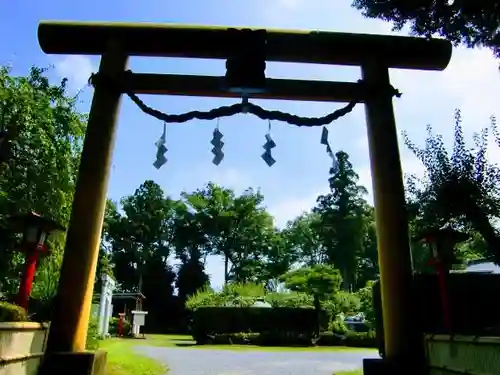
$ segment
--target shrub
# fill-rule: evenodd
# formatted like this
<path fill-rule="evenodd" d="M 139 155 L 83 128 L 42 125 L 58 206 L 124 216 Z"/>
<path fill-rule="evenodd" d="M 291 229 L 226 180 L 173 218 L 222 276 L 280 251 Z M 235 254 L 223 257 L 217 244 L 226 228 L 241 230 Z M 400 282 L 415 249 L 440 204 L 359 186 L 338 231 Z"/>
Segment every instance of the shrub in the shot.
<path fill-rule="evenodd" d="M 369 281 L 365 287 L 358 290 L 356 294 L 360 301 L 360 311 L 364 313 L 365 318 L 368 323 L 373 325 L 375 321 L 375 315 L 373 301 L 373 289 L 374 281 Z"/>
<path fill-rule="evenodd" d="M 329 299 L 323 302 L 323 308 L 328 311 L 329 311 L 332 316 L 336 316 L 340 314 L 352 314 L 358 312 L 360 308 L 360 301 L 357 295 L 344 291 L 340 291 L 335 294 Z"/>
<path fill-rule="evenodd" d="M 356 347 L 377 348 L 377 341 L 375 331 L 372 330 L 367 332 L 362 332 L 348 331 L 345 335 L 343 342 L 344 345 L 352 347 Z"/>
<path fill-rule="evenodd" d="M 98 332 L 98 323 L 96 319 L 92 317 L 89 321 L 87 334 L 86 349 L 89 350 L 97 350 L 99 347 L 99 340 L 100 338 Z"/>
<path fill-rule="evenodd" d="M 273 307 L 290 307 L 294 308 L 305 307 L 313 307 L 313 299 L 310 295 L 303 293 L 296 292 L 282 293 L 276 293 L 268 293 L 265 297 L 265 301 Z"/>
<path fill-rule="evenodd" d="M 27 321 L 28 319 L 27 313 L 25 309 L 19 306 L 6 302 L 0 302 L 0 322 L 18 322 Z"/>
<path fill-rule="evenodd" d="M 202 307 L 251 307 L 257 300 L 261 300 L 265 295 L 265 291 L 262 285 L 250 283 L 232 283 L 225 285 L 222 291 L 216 292 L 208 287 L 202 288 L 188 298 L 186 302 L 186 308 L 193 311 Z"/>
<path fill-rule="evenodd" d="M 337 317 L 329 323 L 329 331 L 333 332 L 335 334 L 340 335 L 344 335 L 349 331 L 349 327 L 346 323 L 342 317 Z"/>
<path fill-rule="evenodd" d="M 337 334 L 333 332 L 329 332 L 328 331 L 320 333 L 320 337 L 317 343 L 317 345 L 324 346 L 339 346 L 344 345 L 344 335 Z"/>

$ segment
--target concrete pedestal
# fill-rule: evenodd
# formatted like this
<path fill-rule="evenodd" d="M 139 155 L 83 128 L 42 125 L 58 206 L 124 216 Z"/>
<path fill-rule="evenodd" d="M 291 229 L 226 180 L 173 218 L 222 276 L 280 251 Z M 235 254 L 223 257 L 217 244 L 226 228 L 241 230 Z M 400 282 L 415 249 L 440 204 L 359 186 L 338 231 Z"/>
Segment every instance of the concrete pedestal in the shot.
<path fill-rule="evenodd" d="M 144 325 L 145 323 L 145 316 L 149 313 L 145 311 L 139 311 L 135 310 L 131 312 L 133 317 L 132 328 L 132 333 L 134 337 L 139 337 L 140 333 L 140 327 Z"/>
<path fill-rule="evenodd" d="M 83 352 L 51 353 L 45 354 L 40 364 L 38 371 L 38 375 L 53 375 L 57 374 L 86 375 L 105 375 L 106 373 L 107 352 L 99 350 L 100 351 L 92 352 L 89 351 Z"/>
<path fill-rule="evenodd" d="M 428 375 L 427 365 L 420 363 L 415 363 L 411 361 L 390 361 L 386 359 L 363 359 L 363 375 Z"/>

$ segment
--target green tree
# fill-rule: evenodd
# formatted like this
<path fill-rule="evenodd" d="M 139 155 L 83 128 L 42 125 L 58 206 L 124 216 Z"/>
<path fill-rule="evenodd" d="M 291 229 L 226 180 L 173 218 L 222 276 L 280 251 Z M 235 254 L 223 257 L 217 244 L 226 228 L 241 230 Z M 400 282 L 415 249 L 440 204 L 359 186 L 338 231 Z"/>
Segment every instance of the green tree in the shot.
<path fill-rule="evenodd" d="M 339 271 L 330 265 L 320 264 L 309 267 L 305 267 L 290 271 L 281 277 L 281 281 L 284 282 L 286 288 L 296 292 L 309 294 L 313 297 L 314 307 L 318 314 L 318 318 L 317 335 L 320 331 L 321 303 L 332 297 L 339 292 L 342 281 L 342 277 Z"/>
<path fill-rule="evenodd" d="M 285 230 L 283 231 L 283 235 L 286 239 L 289 250 L 294 253 L 299 263 L 309 266 L 328 262 L 328 255 L 327 250 L 322 239 L 322 231 L 323 227 L 322 218 L 318 213 L 313 212 L 302 215 L 287 223 Z"/>
<path fill-rule="evenodd" d="M 314 210 L 321 218 L 321 235 L 323 239 L 323 243 L 327 251 L 328 263 L 336 265 L 341 271 L 345 290 L 349 291 L 354 288 L 357 269 L 357 260 L 359 255 L 363 250 L 363 245 L 365 230 L 367 203 L 363 197 L 368 191 L 357 183 L 359 178 L 354 170 L 347 153 L 340 151 L 336 153 L 337 165 L 331 169 L 331 176 L 329 180 L 331 193 L 318 197 L 318 203 Z"/>
<path fill-rule="evenodd" d="M 201 255 L 197 248 L 190 248 L 189 251 L 182 253 L 180 260 L 181 260 L 181 264 L 179 265 L 176 280 L 176 286 L 178 290 L 178 294 L 184 301 L 190 296 L 194 294 L 199 290 L 209 285 L 209 277 L 205 272 L 205 266 L 201 260 Z"/>
<path fill-rule="evenodd" d="M 263 268 L 263 259 L 270 247 L 267 241 L 273 238 L 273 219 L 261 205 L 263 201 L 263 195 L 249 188 L 237 197 L 232 190 L 209 183 L 207 186 L 192 193 L 182 193 L 183 197 L 189 209 L 189 224 L 184 225 L 185 237 L 195 238 L 193 245 L 204 248 L 204 254 L 220 255 L 224 258 L 225 266 L 225 283 L 231 281 L 243 282 L 253 280 Z"/>
<path fill-rule="evenodd" d="M 373 295 L 372 293 L 374 281 L 369 281 L 365 286 L 357 291 L 356 294 L 359 299 L 360 303 L 360 310 L 364 315 L 366 320 L 369 324 L 373 326 L 375 322 L 375 315 L 373 303 Z"/>
<path fill-rule="evenodd" d="M 500 169 L 487 161 L 488 129 L 483 129 L 480 134 L 474 136 L 475 149 L 467 149 L 462 130 L 460 111 L 456 110 L 455 115 L 455 126 L 453 150 L 450 156 L 444 145 L 442 136 L 433 134 L 430 125 L 428 129 L 428 137 L 423 148 L 417 147 L 404 133 L 405 143 L 426 168 L 426 174 L 422 179 L 414 175 L 407 179 L 407 193 L 408 208 L 410 219 L 413 223 L 415 233 L 449 224 L 460 230 L 473 234 L 475 232 L 479 233 L 487 244 L 488 252 L 494 259 L 496 263 L 500 263 L 500 238 L 491 220 L 500 217 Z M 469 255 L 459 253 L 462 247 L 458 247 L 458 258 L 463 258 Z M 478 247 L 476 255 L 480 255 L 482 249 Z M 493 120 L 492 126 L 495 132 L 495 124 Z"/>
<path fill-rule="evenodd" d="M 0 67 L 0 125 L 7 134 L 7 140 L 1 145 L 4 159 L 0 166 L 0 226 L 4 228 L 0 243 L 0 287 L 2 292 L 9 293 L 14 292 L 22 263 L 22 257 L 17 255 L 14 250 L 19 238 L 5 229 L 7 216 L 23 212 L 34 211 L 66 226 L 69 218 L 82 145 L 86 126 L 86 116 L 78 112 L 75 107 L 77 98 L 68 95 L 65 90 L 66 80 L 56 85 L 50 84 L 45 74 L 47 70 L 33 67 L 27 76 L 12 76 L 8 68 Z M 43 289 L 43 294 L 53 289 L 54 280 L 58 279 L 59 265 L 53 262 L 60 261 L 64 242 L 64 233 L 50 237 L 49 243 L 54 259 L 48 258 L 41 262 L 38 272 L 40 276 L 35 282 L 35 293 Z"/>
<path fill-rule="evenodd" d="M 463 44 L 470 48 L 483 46 L 492 49 L 496 56 L 500 58 L 500 2 L 496 0 L 470 1 L 460 0 L 410 0 L 398 1 L 376 0 L 354 0 L 353 5 L 356 9 L 361 10 L 364 16 L 370 18 L 376 18 L 392 22 L 395 30 L 402 30 L 405 25 L 409 24 L 411 33 L 418 36 L 430 37 L 434 35 L 438 35 L 447 39 L 455 45 Z"/>
<path fill-rule="evenodd" d="M 362 225 L 363 225 L 362 236 L 362 246 L 360 247 L 360 251 L 357 256 L 356 289 L 362 288 L 370 281 L 377 279 L 379 275 L 378 253 L 376 229 L 374 217 L 374 208 L 367 205 L 362 216 L 363 220 Z"/>
<path fill-rule="evenodd" d="M 167 198 L 159 185 L 149 180 L 143 183 L 132 195 L 122 198 L 121 205 L 124 215 L 120 216 L 109 222 L 107 233 L 111 243 L 112 256 L 115 266 L 115 275 L 124 289 L 130 291 L 142 291 L 143 278 L 150 277 L 147 271 L 149 266 L 155 262 L 160 262 L 166 269 L 172 243 L 169 221 L 173 218 L 174 205 L 171 199 Z"/>
<path fill-rule="evenodd" d="M 121 199 L 121 208 L 124 214 L 119 214 L 110 205 L 106 217 L 108 221 L 105 226 L 106 232 L 105 237 L 114 267 L 113 273 L 123 292 L 140 292 L 145 295 L 147 308 L 149 312 L 148 319 L 152 322 L 161 322 L 165 320 L 165 315 L 169 308 L 173 293 L 175 274 L 172 268 L 168 263 L 168 258 L 174 245 L 172 230 L 178 202 L 166 197 L 160 186 L 153 181 L 149 180 L 142 183 L 134 193 Z"/>

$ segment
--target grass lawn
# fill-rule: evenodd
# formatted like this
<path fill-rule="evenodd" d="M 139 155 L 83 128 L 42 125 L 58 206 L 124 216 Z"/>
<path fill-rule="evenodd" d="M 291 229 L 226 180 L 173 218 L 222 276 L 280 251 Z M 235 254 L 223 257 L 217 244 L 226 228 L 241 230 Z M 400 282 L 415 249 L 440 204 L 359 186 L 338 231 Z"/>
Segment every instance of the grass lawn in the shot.
<path fill-rule="evenodd" d="M 137 345 L 145 345 L 163 347 L 178 347 L 185 348 L 208 349 L 212 349 L 238 351 L 264 351 L 268 352 L 285 351 L 315 352 L 350 351 L 362 351 L 371 350 L 376 351 L 375 349 L 357 348 L 340 346 L 298 347 L 273 347 L 250 345 L 196 345 L 191 336 L 187 335 L 164 335 L 146 334 L 147 340 L 142 340 L 134 341 Z"/>
<path fill-rule="evenodd" d="M 363 370 L 361 369 L 359 369 L 357 370 L 347 371 L 337 372 L 333 375 L 363 375 Z"/>
<path fill-rule="evenodd" d="M 152 345 L 146 340 L 123 339 L 111 338 L 106 340 L 100 341 L 100 349 L 108 351 L 106 375 L 162 375 L 167 373 L 167 368 L 162 364 L 148 357 L 143 356 L 134 352 L 132 347 L 139 345 Z"/>

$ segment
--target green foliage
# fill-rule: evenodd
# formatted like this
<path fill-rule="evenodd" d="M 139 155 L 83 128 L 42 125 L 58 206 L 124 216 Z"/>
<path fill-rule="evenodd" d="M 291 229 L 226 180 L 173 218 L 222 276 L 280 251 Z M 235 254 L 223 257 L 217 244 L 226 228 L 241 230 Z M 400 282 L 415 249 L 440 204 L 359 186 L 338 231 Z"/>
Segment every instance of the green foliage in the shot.
<path fill-rule="evenodd" d="M 8 152 L 0 167 L 0 227 L 5 228 L 5 219 L 10 215 L 32 210 L 64 225 L 68 222 L 86 123 L 86 116 L 79 113 L 75 107 L 77 98 L 68 96 L 65 91 L 66 79 L 58 85 L 51 85 L 45 75 L 47 70 L 33 67 L 27 76 L 23 77 L 12 76 L 8 68 L 0 66 L 0 121 L 5 127 L 8 137 Z M 2 292 L 15 293 L 22 266 L 22 256 L 14 252 L 18 237 L 7 231 L 3 231 L 0 243 L 0 288 Z M 49 243 L 56 260 L 60 259 L 59 254 L 63 249 L 64 234 L 51 236 Z M 47 272 L 56 272 L 57 267 L 51 265 L 50 261 L 41 263 L 42 270 L 47 264 Z M 45 287 L 41 287 L 43 277 L 38 282 L 40 289 L 51 290 L 52 281 Z M 49 280 L 58 279 L 56 275 L 44 279 Z"/>
<path fill-rule="evenodd" d="M 357 313 L 360 309 L 360 299 L 356 294 L 350 293 L 343 291 L 339 291 L 331 296 L 329 299 L 324 301 L 322 305 L 325 310 L 329 311 L 332 317 L 338 316 L 339 314 L 352 315 Z"/>
<path fill-rule="evenodd" d="M 305 293 L 295 292 L 285 292 L 281 293 L 275 292 L 270 293 L 266 294 L 265 298 L 265 302 L 269 303 L 273 307 L 287 307 L 291 308 L 308 307 L 313 307 L 313 299 L 311 295 Z"/>
<path fill-rule="evenodd" d="M 22 322 L 28 320 L 28 318 L 26 310 L 19 306 L 6 302 L 0 302 L 0 322 Z"/>
<path fill-rule="evenodd" d="M 317 264 L 326 263 L 328 260 L 327 248 L 322 241 L 322 217 L 317 213 L 308 213 L 300 216 L 293 220 L 288 222 L 283 234 L 284 238 L 286 239 L 289 250 L 306 266 L 311 266 Z"/>
<path fill-rule="evenodd" d="M 373 325 L 375 322 L 375 315 L 373 303 L 373 287 L 374 281 L 369 281 L 365 287 L 360 289 L 356 294 L 359 299 L 360 303 L 360 310 L 364 315 L 365 319 L 368 323 Z"/>
<path fill-rule="evenodd" d="M 285 283 L 286 288 L 298 292 L 308 294 L 320 300 L 324 300 L 335 293 L 339 291 L 342 278 L 338 270 L 331 266 L 322 264 L 318 264 L 311 267 L 306 267 L 291 271 L 282 276 L 281 280 Z"/>
<path fill-rule="evenodd" d="M 460 111 L 456 110 L 455 115 L 455 125 L 453 150 L 450 156 L 444 145 L 442 136 L 433 134 L 430 125 L 428 129 L 428 137 L 423 148 L 418 147 L 404 134 L 406 145 L 422 163 L 426 169 L 426 176 L 422 179 L 410 175 L 407 182 L 407 193 L 408 209 L 413 231 L 417 233 L 433 228 L 438 228 L 446 224 L 451 224 L 456 228 L 471 233 L 477 232 L 481 235 L 487 245 L 489 255 L 493 257 L 496 262 L 500 262 L 500 237 L 493 226 L 490 219 L 500 217 L 500 169 L 486 160 L 489 129 L 484 129 L 474 137 L 475 146 L 472 150 L 467 148 L 464 139 Z M 457 259 L 463 259 L 471 255 L 470 249 L 458 247 Z M 480 255 L 485 246 L 480 246 L 473 250 L 473 257 Z M 494 134 L 496 134 L 496 125 L 493 120 L 492 126 Z M 461 250 L 465 251 L 462 255 Z"/>
<path fill-rule="evenodd" d="M 225 285 L 221 291 L 217 292 L 208 287 L 201 288 L 195 293 L 188 297 L 185 307 L 191 310 L 195 310 L 201 307 L 251 307 L 255 302 L 264 298 L 265 294 L 264 286 L 259 284 L 251 283 L 231 283 Z"/>
<path fill-rule="evenodd" d="M 365 250 L 367 235 L 366 226 L 369 222 L 368 205 L 364 197 L 367 193 L 366 189 L 358 184 L 359 177 L 354 170 L 347 153 L 340 151 L 336 153 L 337 164 L 331 169 L 329 181 L 331 193 L 318 197 L 318 204 L 314 211 L 320 216 L 321 224 L 319 228 L 319 232 L 326 250 L 326 256 L 328 264 L 335 264 L 341 272 L 343 280 L 343 287 L 347 292 L 354 288 L 358 266 L 358 258 Z"/>
<path fill-rule="evenodd" d="M 31 297 L 38 300 L 43 303 L 47 303 L 53 299 L 57 292 L 60 267 L 62 263 L 62 252 L 58 252 L 42 260 L 41 263 L 37 268 L 32 290 Z"/>
<path fill-rule="evenodd" d="M 195 255 L 188 259 L 184 259 L 178 269 L 176 281 L 176 286 L 178 289 L 178 295 L 184 300 L 195 293 L 198 290 L 209 284 L 209 277 L 204 270 L 204 265 L 200 262 L 200 257 Z"/>
<path fill-rule="evenodd" d="M 122 198 L 121 203 L 122 214 L 113 202 L 108 202 L 103 231 L 103 248 L 101 252 L 112 261 L 114 277 L 120 286 L 122 292 L 141 292 L 146 296 L 148 305 L 148 321 L 158 324 L 165 319 L 164 313 L 169 309 L 169 303 L 172 299 L 175 274 L 167 261 L 172 252 L 173 240 L 173 222 L 178 202 L 166 197 L 160 186 L 153 181 L 149 180 L 141 184 L 132 195 Z"/>
<path fill-rule="evenodd" d="M 466 1 L 427 1 L 405 0 L 404 2 L 379 0 L 353 0 L 353 6 L 362 11 L 365 17 L 376 18 L 392 22 L 395 30 L 401 30 L 409 23 L 411 32 L 415 35 L 429 37 L 433 35 L 438 35 L 447 39 L 456 45 L 461 43 L 471 48 L 483 46 L 492 49 L 496 56 L 500 58 L 500 49 L 499 45 L 500 35 L 499 29 L 500 9 L 500 2 L 496 0 L 491 0 L 471 3 Z"/>
<path fill-rule="evenodd" d="M 287 270 L 291 262 L 278 233 L 273 226 L 272 216 L 261 206 L 263 199 L 262 194 L 249 189 L 239 196 L 235 196 L 232 190 L 209 183 L 205 188 L 189 193 L 182 193 L 186 206 L 176 223 L 178 251 L 178 258 L 182 259 L 182 253 L 193 247 L 197 247 L 200 254 L 222 255 L 225 260 L 225 281 L 247 282 L 252 281 L 266 281 L 281 274 Z"/>
<path fill-rule="evenodd" d="M 98 332 L 98 323 L 97 319 L 93 318 L 92 317 L 89 321 L 87 333 L 86 348 L 86 350 L 90 350 L 94 351 L 98 349 L 99 348 L 99 344 L 100 338 Z"/>
<path fill-rule="evenodd" d="M 376 335 L 375 331 L 372 330 L 367 332 L 360 332 L 350 331 L 346 332 L 345 337 L 343 341 L 344 345 L 351 347 L 375 348 L 377 347 L 377 342 Z"/>
<path fill-rule="evenodd" d="M 349 328 L 342 317 L 334 317 L 336 318 L 332 319 L 329 325 L 328 330 L 338 335 L 344 335 L 348 332 Z"/>

